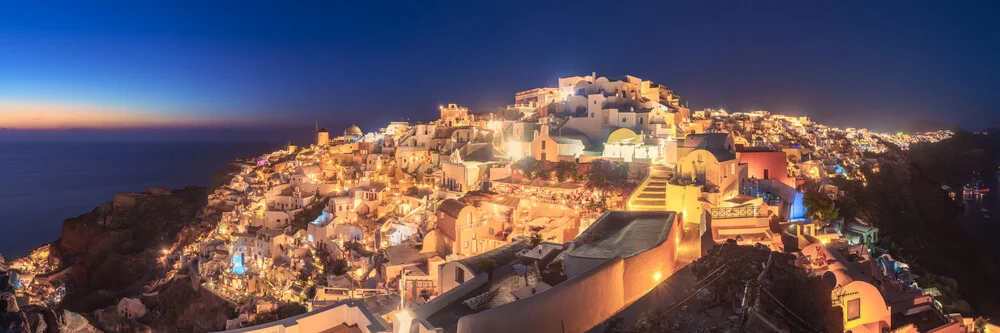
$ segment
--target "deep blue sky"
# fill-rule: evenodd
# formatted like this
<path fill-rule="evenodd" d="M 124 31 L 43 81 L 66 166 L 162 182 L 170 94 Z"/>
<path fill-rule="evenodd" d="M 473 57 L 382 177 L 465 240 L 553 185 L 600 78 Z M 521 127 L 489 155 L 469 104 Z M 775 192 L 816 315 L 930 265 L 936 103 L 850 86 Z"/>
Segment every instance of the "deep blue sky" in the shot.
<path fill-rule="evenodd" d="M 248 1 L 206 4 L 200 1 L 151 5 L 149 0 L 96 5 L 89 2 L 45 3 L 38 1 L 0 1 L 0 127 L 4 127 L 4 115 L 25 110 L 24 105 L 46 104 L 33 113 L 62 108 L 63 113 L 112 112 L 138 119 L 159 119 L 149 126 L 255 127 L 264 124 L 311 129 L 314 119 L 336 130 L 354 121 L 366 129 L 402 117 L 425 120 L 434 117 L 437 105 L 454 101 L 480 111 L 511 103 L 515 91 L 553 84 L 558 76 L 590 74 L 614 76 L 630 74 L 672 86 L 692 108 L 724 107 L 730 110 L 768 109 L 774 112 L 807 115 L 834 125 L 886 128 L 920 118 L 948 121 L 973 130 L 1000 124 L 999 66 L 1000 30 L 994 21 L 1000 14 L 996 1 L 979 3 L 848 1 L 820 4 L 806 1 L 758 2 L 709 1 L 689 3 L 615 1 L 550 3 L 542 1 L 509 2 L 491 1 L 361 1 L 306 4 L 296 1 L 259 5 Z"/>

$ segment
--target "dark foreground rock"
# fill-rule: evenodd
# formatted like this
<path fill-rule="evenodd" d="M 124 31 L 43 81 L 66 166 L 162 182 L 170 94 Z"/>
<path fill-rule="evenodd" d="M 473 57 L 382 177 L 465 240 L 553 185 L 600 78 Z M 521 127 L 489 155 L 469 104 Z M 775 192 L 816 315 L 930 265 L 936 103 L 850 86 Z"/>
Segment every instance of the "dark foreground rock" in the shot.
<path fill-rule="evenodd" d="M 234 307 L 226 301 L 221 299 L 204 289 L 197 290 L 193 288 L 189 278 L 181 276 L 162 285 L 144 296 L 139 297 L 143 305 L 148 309 L 148 313 L 139 318 L 128 318 L 121 315 L 117 312 L 116 305 L 94 312 L 95 325 L 104 330 L 110 332 L 205 332 L 223 330 L 229 315 L 233 313 Z"/>
<path fill-rule="evenodd" d="M 0 269 L 0 332 L 5 333 L 96 333 L 101 331 L 91 325 L 88 319 L 79 314 L 64 310 L 55 310 L 45 307 L 32 305 L 22 308 L 17 305 L 13 291 L 13 287 L 10 283 L 8 272 Z"/>
<path fill-rule="evenodd" d="M 181 190 L 150 189 L 142 193 L 118 193 L 113 201 L 100 206 L 88 213 L 65 221 L 61 237 L 54 243 L 54 254 L 63 266 L 72 265 L 69 288 L 61 307 L 72 311 L 87 313 L 116 304 L 120 298 L 133 296 L 139 293 L 140 289 L 164 274 L 165 268 L 161 258 L 163 249 L 173 249 L 193 239 L 186 230 L 201 229 L 202 212 L 206 204 L 205 188 L 189 187 Z"/>

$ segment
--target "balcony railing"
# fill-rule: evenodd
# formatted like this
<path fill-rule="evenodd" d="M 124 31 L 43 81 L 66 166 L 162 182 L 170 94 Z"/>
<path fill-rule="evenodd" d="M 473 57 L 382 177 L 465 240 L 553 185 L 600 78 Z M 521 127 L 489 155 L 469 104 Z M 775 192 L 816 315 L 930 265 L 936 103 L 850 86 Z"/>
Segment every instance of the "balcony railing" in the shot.
<path fill-rule="evenodd" d="M 758 205 L 746 205 L 748 206 L 728 207 L 711 208 L 711 215 L 713 219 L 741 218 L 748 217 L 753 217 L 757 216 L 760 208 Z"/>

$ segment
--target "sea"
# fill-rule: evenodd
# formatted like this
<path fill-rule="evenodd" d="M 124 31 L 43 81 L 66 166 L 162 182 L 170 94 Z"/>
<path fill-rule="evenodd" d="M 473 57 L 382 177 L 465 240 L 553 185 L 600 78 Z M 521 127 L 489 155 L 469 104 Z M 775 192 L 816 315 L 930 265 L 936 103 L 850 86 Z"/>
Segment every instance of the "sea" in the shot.
<path fill-rule="evenodd" d="M 0 255 L 9 260 L 23 256 L 39 246 L 56 240 L 60 235 L 63 220 L 83 214 L 112 199 L 117 192 L 139 192 L 151 187 L 180 188 L 191 185 L 208 186 L 213 174 L 235 158 L 258 156 L 280 148 L 285 144 L 280 142 L 248 142 L 134 141 L 0 141 Z"/>
<path fill-rule="evenodd" d="M 995 255 L 1000 256 L 1000 247 L 996 247 L 996 238 L 1000 231 L 1000 192 L 1000 171 L 982 178 L 984 185 L 991 190 L 987 193 L 982 195 L 971 195 L 963 196 L 960 188 L 957 195 L 965 204 L 964 211 L 963 226 L 972 236 L 974 241 L 990 251 Z"/>

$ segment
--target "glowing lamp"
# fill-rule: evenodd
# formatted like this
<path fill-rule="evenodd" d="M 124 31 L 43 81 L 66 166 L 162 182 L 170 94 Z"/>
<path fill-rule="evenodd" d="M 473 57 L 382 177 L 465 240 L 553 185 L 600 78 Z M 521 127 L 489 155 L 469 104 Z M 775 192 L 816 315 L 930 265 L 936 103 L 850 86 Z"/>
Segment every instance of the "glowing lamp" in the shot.
<path fill-rule="evenodd" d="M 654 273 L 652 277 L 654 281 L 660 281 L 662 277 L 662 276 L 661 272 L 658 271 Z"/>

